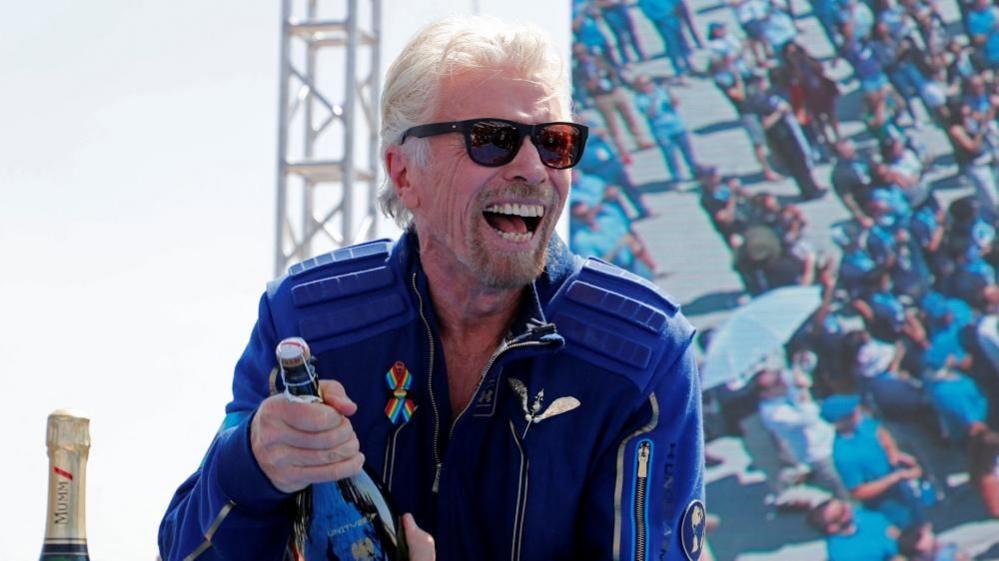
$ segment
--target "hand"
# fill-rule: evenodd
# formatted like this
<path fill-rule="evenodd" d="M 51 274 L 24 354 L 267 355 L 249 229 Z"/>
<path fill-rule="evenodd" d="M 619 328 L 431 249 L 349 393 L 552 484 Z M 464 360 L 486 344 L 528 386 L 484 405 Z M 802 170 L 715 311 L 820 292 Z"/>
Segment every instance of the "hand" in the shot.
<path fill-rule="evenodd" d="M 359 442 L 348 418 L 356 411 L 357 405 L 348 398 L 342 385 L 333 380 L 321 380 L 319 384 L 324 398 L 322 403 L 301 403 L 289 401 L 282 394 L 271 396 L 262 402 L 253 419 L 250 430 L 251 449 L 259 465 L 275 487 L 286 494 L 296 492 L 313 483 L 338 480 L 360 473 L 365 459 L 359 448 Z"/>
<path fill-rule="evenodd" d="M 898 452 L 895 457 L 894 465 L 902 464 L 911 467 L 918 467 L 918 463 L 914 457 L 909 454 L 902 452 Z"/>
<path fill-rule="evenodd" d="M 409 557 L 410 561 L 435 561 L 435 546 L 433 537 L 428 533 L 418 527 L 412 514 L 407 513 L 402 516 L 402 522 L 409 551 Z"/>

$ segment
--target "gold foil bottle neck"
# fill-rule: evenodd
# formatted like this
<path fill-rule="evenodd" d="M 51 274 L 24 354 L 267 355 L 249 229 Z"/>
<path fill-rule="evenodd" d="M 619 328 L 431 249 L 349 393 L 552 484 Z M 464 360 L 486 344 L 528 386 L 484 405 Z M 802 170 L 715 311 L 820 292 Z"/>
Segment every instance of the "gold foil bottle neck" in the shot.
<path fill-rule="evenodd" d="M 48 416 L 47 429 L 47 447 L 76 451 L 85 457 L 91 444 L 89 429 L 90 419 L 78 412 L 61 409 L 53 412 Z"/>
<path fill-rule="evenodd" d="M 81 561 L 89 559 L 87 552 L 85 511 L 86 493 L 86 466 L 90 446 L 89 419 L 81 413 L 58 409 L 47 417 L 47 449 L 49 458 L 48 489 L 48 502 L 45 537 L 41 559 L 63 559 Z"/>

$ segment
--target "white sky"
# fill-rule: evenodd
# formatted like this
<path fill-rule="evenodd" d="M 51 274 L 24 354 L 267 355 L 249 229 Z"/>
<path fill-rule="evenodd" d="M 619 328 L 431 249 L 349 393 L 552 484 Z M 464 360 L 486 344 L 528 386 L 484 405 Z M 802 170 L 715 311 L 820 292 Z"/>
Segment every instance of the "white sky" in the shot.
<path fill-rule="evenodd" d="M 0 505 L 0 561 L 37 559 L 43 539 L 47 476 L 45 417 L 54 409 L 73 406 L 91 415 L 93 444 L 88 471 L 88 535 L 94 561 L 154 560 L 157 525 L 174 490 L 195 469 L 221 418 L 230 394 L 231 370 L 250 333 L 259 296 L 272 272 L 280 2 L 107 0 L 95 2 L 47 0 L 4 5 L 0 22 L 0 375 L 2 382 L 0 480 L 5 490 Z M 387 65 L 418 26 L 446 13 L 480 10 L 511 20 L 530 20 L 545 28 L 568 49 L 570 0 L 383 0 L 383 59 Z"/>

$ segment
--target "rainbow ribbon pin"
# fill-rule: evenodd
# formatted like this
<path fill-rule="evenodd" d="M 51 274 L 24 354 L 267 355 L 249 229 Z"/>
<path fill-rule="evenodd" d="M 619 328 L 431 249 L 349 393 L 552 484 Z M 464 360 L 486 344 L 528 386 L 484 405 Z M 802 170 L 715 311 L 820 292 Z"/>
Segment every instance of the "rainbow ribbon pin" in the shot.
<path fill-rule="evenodd" d="M 397 361 L 386 374 L 386 382 L 392 395 L 389 399 L 384 412 L 393 424 L 409 421 L 415 409 L 414 401 L 406 397 L 412 383 L 412 376 L 403 362 Z"/>

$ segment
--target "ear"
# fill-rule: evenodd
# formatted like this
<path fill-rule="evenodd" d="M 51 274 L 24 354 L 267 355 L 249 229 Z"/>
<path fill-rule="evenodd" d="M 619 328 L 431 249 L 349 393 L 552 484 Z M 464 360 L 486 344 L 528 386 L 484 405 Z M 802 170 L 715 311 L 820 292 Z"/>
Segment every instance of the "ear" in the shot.
<path fill-rule="evenodd" d="M 419 197 L 410 181 L 409 172 L 410 171 L 408 158 L 400 145 L 392 145 L 386 150 L 385 157 L 385 166 L 390 180 L 399 197 L 403 204 L 407 209 L 412 210 L 419 206 Z"/>

